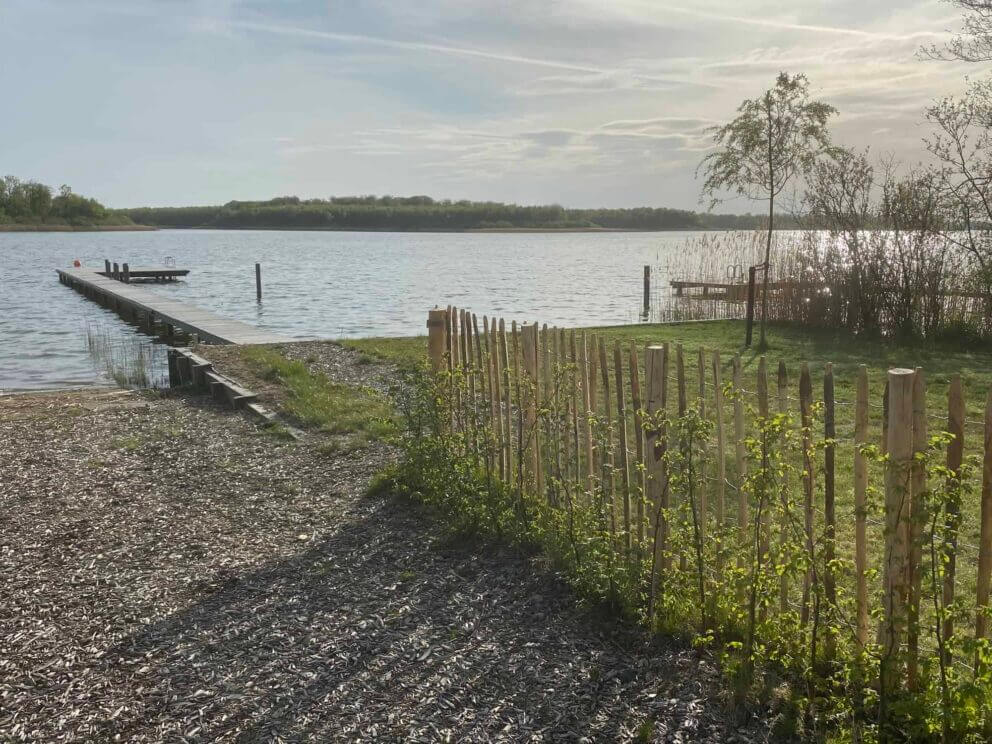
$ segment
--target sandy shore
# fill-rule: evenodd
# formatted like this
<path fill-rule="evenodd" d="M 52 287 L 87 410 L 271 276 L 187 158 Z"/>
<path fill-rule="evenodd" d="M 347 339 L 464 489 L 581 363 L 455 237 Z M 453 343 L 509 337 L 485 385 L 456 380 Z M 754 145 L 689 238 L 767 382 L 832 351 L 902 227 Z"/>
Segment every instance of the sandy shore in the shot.
<path fill-rule="evenodd" d="M 354 452 L 325 454 L 315 432 L 298 442 L 273 437 L 247 419 L 202 397 L 107 391 L 0 397 L 0 587 L 0 740 L 30 741 L 583 741 L 671 741 L 755 741 L 755 721 L 732 722 L 720 701 L 716 673 L 705 657 L 679 644 L 664 644 L 611 619 L 592 616 L 541 561 L 489 545 L 453 543 L 417 505 L 389 496 L 365 496 L 371 477 L 397 454 L 380 442 Z M 329 344 L 293 344 L 288 352 L 345 383 L 366 367 L 372 383 L 387 378 L 390 370 L 359 363 L 353 354 Z"/>

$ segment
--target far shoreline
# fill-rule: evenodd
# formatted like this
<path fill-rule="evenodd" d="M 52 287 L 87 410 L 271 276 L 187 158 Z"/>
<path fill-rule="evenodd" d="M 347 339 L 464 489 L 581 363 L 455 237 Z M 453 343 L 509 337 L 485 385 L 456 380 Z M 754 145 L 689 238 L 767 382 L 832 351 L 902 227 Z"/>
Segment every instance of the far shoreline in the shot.
<path fill-rule="evenodd" d="M 38 225 L 16 224 L 0 224 L 0 232 L 11 233 L 34 232 L 113 232 L 136 231 L 158 231 L 159 227 L 144 225 L 107 225 L 85 226 L 61 225 Z"/>

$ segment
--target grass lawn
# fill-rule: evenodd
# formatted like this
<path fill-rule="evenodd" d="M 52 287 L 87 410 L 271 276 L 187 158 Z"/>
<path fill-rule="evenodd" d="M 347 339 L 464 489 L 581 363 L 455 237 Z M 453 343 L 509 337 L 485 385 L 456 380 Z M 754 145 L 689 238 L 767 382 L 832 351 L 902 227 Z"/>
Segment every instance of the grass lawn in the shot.
<path fill-rule="evenodd" d="M 786 362 L 789 379 L 789 395 L 797 399 L 800 365 L 805 361 L 810 367 L 814 400 L 822 399 L 823 368 L 828 362 L 833 364 L 835 380 L 837 444 L 836 453 L 837 472 L 838 556 L 851 560 L 853 553 L 853 424 L 856 374 L 859 364 L 867 365 L 870 384 L 870 441 L 880 441 L 882 405 L 886 369 L 897 367 L 921 367 L 926 373 L 930 433 L 946 429 L 948 384 L 953 374 L 961 374 L 966 403 L 965 455 L 981 456 L 983 441 L 983 421 L 986 396 L 992 381 L 992 347 L 963 348 L 959 345 L 933 344 L 906 345 L 885 340 L 852 338 L 845 334 L 775 325 L 769 329 L 767 359 L 771 408 L 776 411 L 776 377 L 779 360 Z M 759 355 L 743 346 L 745 327 L 743 320 L 672 325 L 643 324 L 600 328 L 577 329 L 606 340 L 610 345 L 619 340 L 626 348 L 633 342 L 638 348 L 667 341 L 684 344 L 689 401 L 698 387 L 697 349 L 721 352 L 725 382 L 730 380 L 731 361 L 735 352 L 742 355 L 745 389 L 754 390 Z M 409 368 L 418 365 L 426 354 L 426 337 L 353 339 L 341 343 L 369 356 Z M 972 547 L 978 544 L 980 494 L 978 489 L 964 497 L 961 542 Z M 973 598 L 977 554 L 966 547 L 959 557 L 960 592 Z M 731 407 L 725 409 L 724 427 L 728 434 L 727 478 L 734 480 Z M 869 526 L 870 555 L 878 562 L 881 558 L 881 527 Z M 883 490 L 881 469 L 872 465 L 869 486 Z M 734 498 L 728 488 L 728 519 L 734 521 Z M 874 519 L 880 519 L 880 496 L 876 496 Z M 707 383 L 712 383 L 711 361 L 707 358 Z M 798 411 L 798 403 L 790 400 L 789 405 Z"/>
<path fill-rule="evenodd" d="M 311 374 L 303 362 L 290 360 L 273 350 L 258 346 L 239 347 L 242 358 L 263 378 L 283 385 L 289 395 L 283 407 L 286 413 L 300 424 L 338 437 L 334 446 L 344 449 L 352 449 L 363 445 L 372 439 L 386 439 L 395 433 L 392 407 L 389 402 L 372 391 L 350 385 L 334 383 L 321 374 Z"/>

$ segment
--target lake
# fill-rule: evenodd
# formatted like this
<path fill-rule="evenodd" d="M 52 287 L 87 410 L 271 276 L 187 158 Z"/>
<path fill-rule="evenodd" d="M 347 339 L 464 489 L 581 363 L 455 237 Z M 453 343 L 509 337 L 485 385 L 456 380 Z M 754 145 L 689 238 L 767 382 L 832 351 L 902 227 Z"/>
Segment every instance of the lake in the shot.
<path fill-rule="evenodd" d="M 161 264 L 167 255 L 192 272 L 185 281 L 151 286 L 153 290 L 293 338 L 334 338 L 424 334 L 428 309 L 451 304 L 482 314 L 568 326 L 620 324 L 635 321 L 641 305 L 643 265 L 662 265 L 698 233 L 426 233 L 164 230 L 151 232 L 0 233 L 0 390 L 27 390 L 103 384 L 108 380 L 87 350 L 86 328 L 140 336 L 140 332 L 114 314 L 59 283 L 55 271 L 79 259 L 86 268 L 102 269 L 104 258 L 134 265 Z M 262 263 L 263 303 L 255 303 L 254 262 Z M 668 281 L 656 271 L 654 287 Z"/>

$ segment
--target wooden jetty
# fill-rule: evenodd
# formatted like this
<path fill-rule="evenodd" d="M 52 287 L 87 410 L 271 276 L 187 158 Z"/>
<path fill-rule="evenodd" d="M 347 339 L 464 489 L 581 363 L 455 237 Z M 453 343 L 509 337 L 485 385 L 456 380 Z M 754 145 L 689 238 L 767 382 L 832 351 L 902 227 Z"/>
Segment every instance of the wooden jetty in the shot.
<path fill-rule="evenodd" d="M 240 321 L 227 319 L 187 303 L 157 294 L 149 289 L 104 276 L 104 272 L 82 268 L 58 269 L 59 278 L 62 283 L 115 310 L 124 317 L 137 321 L 143 321 L 149 327 L 154 327 L 155 322 L 164 323 L 168 328 L 170 336 L 175 328 L 198 337 L 203 343 L 226 344 L 263 344 L 288 342 L 288 338 L 262 330 Z"/>

